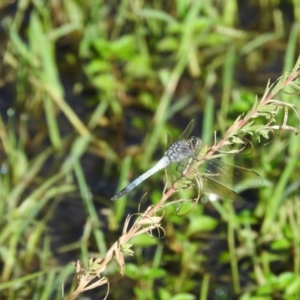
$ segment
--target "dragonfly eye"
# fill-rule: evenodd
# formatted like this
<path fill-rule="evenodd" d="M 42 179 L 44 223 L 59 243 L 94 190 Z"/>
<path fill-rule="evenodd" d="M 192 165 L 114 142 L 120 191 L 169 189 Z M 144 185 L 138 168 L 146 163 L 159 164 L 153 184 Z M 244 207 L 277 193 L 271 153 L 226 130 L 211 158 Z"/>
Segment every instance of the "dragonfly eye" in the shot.
<path fill-rule="evenodd" d="M 202 142 L 199 138 L 192 136 L 189 140 L 192 150 L 193 148 L 194 150 L 199 148 L 200 147 Z"/>

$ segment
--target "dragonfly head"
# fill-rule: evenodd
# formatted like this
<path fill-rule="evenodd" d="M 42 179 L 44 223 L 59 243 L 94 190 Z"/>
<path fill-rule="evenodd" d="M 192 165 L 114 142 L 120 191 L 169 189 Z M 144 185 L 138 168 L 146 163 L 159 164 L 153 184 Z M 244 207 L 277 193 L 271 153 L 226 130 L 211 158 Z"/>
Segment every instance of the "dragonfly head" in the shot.
<path fill-rule="evenodd" d="M 190 146 L 193 151 L 194 151 L 200 148 L 202 144 L 202 140 L 197 137 L 191 136 L 193 137 L 190 137 L 188 141 L 189 141 Z"/>

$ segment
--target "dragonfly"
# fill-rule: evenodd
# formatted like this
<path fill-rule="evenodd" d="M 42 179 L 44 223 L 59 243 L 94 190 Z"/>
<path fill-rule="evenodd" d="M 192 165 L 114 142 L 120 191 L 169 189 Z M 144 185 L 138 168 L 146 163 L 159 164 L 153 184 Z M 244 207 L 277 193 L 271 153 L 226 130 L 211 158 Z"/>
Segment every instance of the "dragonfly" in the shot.
<path fill-rule="evenodd" d="M 179 175 L 177 177 L 177 181 L 184 180 L 188 180 L 191 184 L 189 186 L 197 184 L 202 193 L 217 195 L 218 197 L 225 198 L 237 201 L 244 201 L 244 199 L 234 191 L 231 188 L 233 184 L 237 184 L 244 180 L 251 181 L 251 184 L 258 185 L 262 178 L 256 173 L 250 170 L 236 166 L 226 164 L 217 158 L 213 159 L 201 160 L 198 157 L 202 144 L 202 139 L 193 136 L 189 137 L 194 127 L 194 120 L 192 120 L 183 132 L 173 144 L 169 136 L 168 137 L 168 147 L 163 157 L 151 168 L 140 176 L 111 198 L 112 201 L 117 200 L 129 192 L 159 170 L 167 168 L 171 164 L 177 163 L 176 170 Z"/>

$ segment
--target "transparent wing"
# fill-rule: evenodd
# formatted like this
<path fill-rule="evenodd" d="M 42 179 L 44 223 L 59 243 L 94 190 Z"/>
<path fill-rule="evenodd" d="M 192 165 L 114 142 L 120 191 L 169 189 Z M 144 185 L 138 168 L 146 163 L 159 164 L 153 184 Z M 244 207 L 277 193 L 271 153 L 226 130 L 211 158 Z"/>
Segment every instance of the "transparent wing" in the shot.
<path fill-rule="evenodd" d="M 176 141 L 183 140 L 189 139 L 188 138 L 190 135 L 194 127 L 194 122 L 195 124 L 194 120 L 191 120 L 187 127 L 186 128 L 181 134 Z"/>
<path fill-rule="evenodd" d="M 169 148 L 173 143 L 172 139 L 169 133 L 167 133 L 167 148 Z"/>
<path fill-rule="evenodd" d="M 244 199 L 235 192 L 234 191 L 215 181 L 211 178 L 204 176 L 200 176 L 199 179 L 199 186 L 203 193 L 218 195 L 219 197 L 233 200 L 235 201 L 244 202 Z"/>
<path fill-rule="evenodd" d="M 202 162 L 193 158 L 191 158 L 179 163 L 176 168 L 177 173 L 176 180 L 177 185 L 182 188 L 186 187 L 197 186 L 200 188 L 203 193 L 215 194 L 223 198 L 227 198 L 233 200 L 240 201 L 244 200 L 233 189 L 237 190 L 241 186 L 254 187 L 262 185 L 262 178 L 256 173 L 247 169 L 233 165 L 226 164 L 218 159 L 207 160 Z"/>
<path fill-rule="evenodd" d="M 186 128 L 180 135 L 176 140 L 175 142 L 182 140 L 187 140 L 190 135 L 194 127 L 194 120 L 191 120 L 187 127 Z M 169 148 L 174 143 L 170 135 L 171 134 L 167 134 L 167 148 Z"/>
<path fill-rule="evenodd" d="M 207 160 L 203 162 L 200 166 L 196 167 L 196 171 L 205 176 L 212 179 L 217 182 L 227 187 L 240 186 L 261 186 L 263 182 L 259 174 L 251 170 L 237 166 L 233 165 L 227 164 L 218 159 L 213 159 L 211 160 Z"/>

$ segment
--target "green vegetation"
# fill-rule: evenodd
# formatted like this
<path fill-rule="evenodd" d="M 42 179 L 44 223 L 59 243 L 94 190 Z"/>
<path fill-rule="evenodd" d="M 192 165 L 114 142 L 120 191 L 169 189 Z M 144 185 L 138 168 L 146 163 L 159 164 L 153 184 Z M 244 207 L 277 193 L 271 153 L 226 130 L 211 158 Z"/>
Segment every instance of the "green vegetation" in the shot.
<path fill-rule="evenodd" d="M 217 299 L 281 299 L 296 300 L 300 298 L 300 139 L 297 133 L 300 127 L 299 73 L 300 11 L 298 1 L 233 1 L 100 1 L 51 0 L 17 1 L 16 7 L 1 3 L 2 48 L 0 100 L 0 299 L 62 299 L 77 299 L 81 297 L 119 299 Z M 119 188 L 152 166 L 165 151 L 168 132 L 175 140 L 192 118 L 196 124 L 193 134 L 199 136 L 208 147 L 207 156 L 218 155 L 217 150 L 231 152 L 224 158 L 229 162 L 254 170 L 263 177 L 263 185 L 257 189 L 241 191 L 246 203 L 237 203 L 226 200 L 207 203 L 198 201 L 202 195 L 197 188 L 177 191 L 182 184 L 179 180 L 174 187 L 169 180 L 164 194 L 163 182 L 168 182 L 160 171 L 120 200 L 113 202 L 109 200 Z M 247 146 L 238 156 L 232 154 Z"/>

